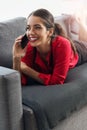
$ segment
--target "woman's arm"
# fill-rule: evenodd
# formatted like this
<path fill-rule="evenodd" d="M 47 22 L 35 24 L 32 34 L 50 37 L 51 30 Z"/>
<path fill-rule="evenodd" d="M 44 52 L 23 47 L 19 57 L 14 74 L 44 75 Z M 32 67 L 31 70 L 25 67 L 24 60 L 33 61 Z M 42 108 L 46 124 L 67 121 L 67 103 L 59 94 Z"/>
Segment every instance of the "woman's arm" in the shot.
<path fill-rule="evenodd" d="M 13 69 L 18 70 L 20 73 L 20 69 L 21 57 L 14 57 L 13 55 Z"/>
<path fill-rule="evenodd" d="M 30 77 L 43 84 L 43 80 L 39 78 L 39 76 L 37 75 L 41 74 L 30 67 L 25 64 L 26 63 L 21 62 L 21 72 L 26 75 Z"/>

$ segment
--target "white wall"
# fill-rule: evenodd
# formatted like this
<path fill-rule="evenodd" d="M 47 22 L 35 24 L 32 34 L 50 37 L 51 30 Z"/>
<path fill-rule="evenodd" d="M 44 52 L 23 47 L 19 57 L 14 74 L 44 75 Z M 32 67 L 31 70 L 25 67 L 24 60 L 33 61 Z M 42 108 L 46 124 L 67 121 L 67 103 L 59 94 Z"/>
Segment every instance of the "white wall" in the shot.
<path fill-rule="evenodd" d="M 0 21 L 1 21 L 11 18 L 19 16 L 23 16 L 27 17 L 29 14 L 31 12 L 36 9 L 41 8 L 45 8 L 52 12 L 53 15 L 56 16 L 62 13 L 72 13 L 78 10 L 79 10 L 80 7 L 83 6 L 85 0 L 51 0 L 53 1 L 49 0 L 44 1 L 46 0 L 2 0 L 1 4 L 0 5 Z"/>

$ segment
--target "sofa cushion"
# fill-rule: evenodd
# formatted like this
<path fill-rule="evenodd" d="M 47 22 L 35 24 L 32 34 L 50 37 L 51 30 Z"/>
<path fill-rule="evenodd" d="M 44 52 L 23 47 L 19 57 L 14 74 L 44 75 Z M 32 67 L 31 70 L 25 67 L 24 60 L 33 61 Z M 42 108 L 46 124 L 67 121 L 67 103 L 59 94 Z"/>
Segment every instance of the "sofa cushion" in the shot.
<path fill-rule="evenodd" d="M 22 91 L 23 93 L 23 104 L 27 106 L 31 107 L 34 112 L 38 125 L 39 130 L 48 130 L 53 128 L 57 125 L 59 121 L 65 118 L 70 114 L 77 109 L 78 109 L 84 105 L 85 104 L 87 104 L 87 69 L 87 63 L 86 63 L 82 65 L 70 70 L 67 77 L 66 81 L 63 85 L 41 86 L 29 86 L 23 87 Z"/>
<path fill-rule="evenodd" d="M 12 67 L 12 48 L 15 38 L 24 33 L 25 32 L 26 24 L 26 18 L 22 17 L 18 17 L 4 22 L 0 22 L 0 66 L 8 67 Z"/>

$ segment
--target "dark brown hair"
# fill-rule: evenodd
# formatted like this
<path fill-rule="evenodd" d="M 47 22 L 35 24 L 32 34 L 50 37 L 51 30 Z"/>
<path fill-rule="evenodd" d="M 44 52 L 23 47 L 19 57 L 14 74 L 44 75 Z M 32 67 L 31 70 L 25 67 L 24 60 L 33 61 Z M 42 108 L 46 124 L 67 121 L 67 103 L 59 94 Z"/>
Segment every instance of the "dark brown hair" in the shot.
<path fill-rule="evenodd" d="M 59 35 L 62 36 L 70 41 L 72 49 L 73 49 L 75 55 L 76 51 L 77 53 L 76 48 L 72 40 L 68 37 L 63 28 L 60 24 L 56 23 L 55 24 L 55 29 L 54 33 L 55 35 Z"/>
<path fill-rule="evenodd" d="M 42 19 L 43 19 L 43 23 L 47 29 L 52 28 L 54 28 L 54 32 L 52 38 L 56 36 L 57 35 L 58 35 L 62 36 L 66 38 L 70 41 L 72 49 L 73 49 L 74 53 L 76 53 L 76 49 L 72 40 L 69 38 L 60 24 L 54 22 L 54 17 L 53 16 L 48 10 L 44 9 L 38 9 L 34 11 L 28 16 L 27 20 L 31 15 L 39 17 Z"/>

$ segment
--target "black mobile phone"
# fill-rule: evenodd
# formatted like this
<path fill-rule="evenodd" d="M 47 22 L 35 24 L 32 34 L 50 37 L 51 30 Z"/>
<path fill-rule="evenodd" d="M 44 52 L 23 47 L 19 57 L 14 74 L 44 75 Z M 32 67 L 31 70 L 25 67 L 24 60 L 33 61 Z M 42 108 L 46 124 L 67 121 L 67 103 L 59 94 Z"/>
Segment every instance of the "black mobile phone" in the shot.
<path fill-rule="evenodd" d="M 27 44 L 29 40 L 26 34 L 24 34 L 24 35 L 21 42 L 21 47 L 24 49 Z"/>

